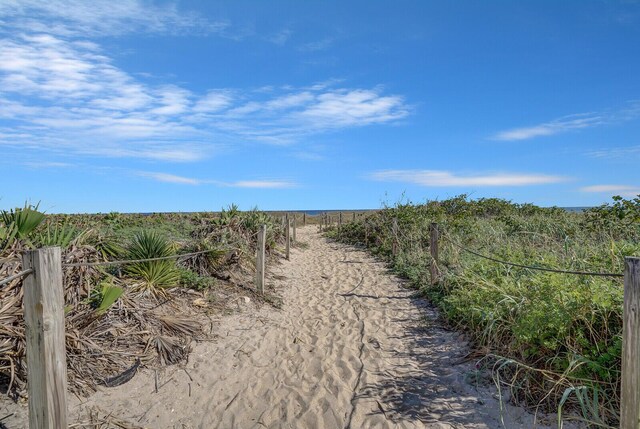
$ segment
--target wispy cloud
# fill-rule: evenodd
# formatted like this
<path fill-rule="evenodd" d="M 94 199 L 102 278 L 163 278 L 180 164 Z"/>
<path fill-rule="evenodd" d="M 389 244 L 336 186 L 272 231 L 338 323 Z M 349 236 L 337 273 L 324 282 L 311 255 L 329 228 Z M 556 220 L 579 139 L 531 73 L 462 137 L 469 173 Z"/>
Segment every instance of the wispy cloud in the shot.
<path fill-rule="evenodd" d="M 146 177 L 160 182 L 190 185 L 198 185 L 204 182 L 197 179 L 189 178 L 181 176 L 171 174 L 154 172 L 138 172 L 138 176 Z"/>
<path fill-rule="evenodd" d="M 408 183 L 428 187 L 467 187 L 476 186 L 480 187 L 487 186 L 491 187 L 498 186 L 521 186 L 549 184 L 562 182 L 568 180 L 566 177 L 540 174 L 510 173 L 496 173 L 469 175 L 461 175 L 447 171 L 435 170 L 383 170 L 372 173 L 369 177 L 373 180 L 379 181 Z"/>
<path fill-rule="evenodd" d="M 159 172 L 137 171 L 136 175 L 160 182 L 187 185 L 212 185 L 220 187 L 246 188 L 259 189 L 286 189 L 298 187 L 298 183 L 284 180 L 243 180 L 232 182 L 210 179 L 199 179 Z"/>
<path fill-rule="evenodd" d="M 74 165 L 70 163 L 50 161 L 49 162 L 43 161 L 45 162 L 24 162 L 23 165 L 33 169 L 45 169 L 56 168 L 54 169 L 63 168 L 70 168 L 74 166 Z"/>
<path fill-rule="evenodd" d="M 531 139 L 536 137 L 549 136 L 571 131 L 589 128 L 619 122 L 623 122 L 636 119 L 640 116 L 640 102 L 637 100 L 631 100 L 626 107 L 618 110 L 611 110 L 599 112 L 584 113 L 565 116 L 551 121 L 531 126 L 514 128 L 501 131 L 489 137 L 494 140 L 507 141 L 514 141 Z"/>
<path fill-rule="evenodd" d="M 277 45 L 281 46 L 287 43 L 287 42 L 291 37 L 293 33 L 292 30 L 288 29 L 284 29 L 270 36 L 266 37 L 266 40 Z"/>
<path fill-rule="evenodd" d="M 181 33 L 222 33 L 231 25 L 225 21 L 209 21 L 196 13 L 180 9 L 173 3 L 156 4 L 141 0 L 94 0 L 90 2 L 79 0 L 5 0 L 0 3 L 0 19 L 4 20 L 3 25 L 6 29 L 53 34 L 61 36 L 117 36 L 135 32 L 180 34 Z"/>
<path fill-rule="evenodd" d="M 595 158 L 606 158 L 610 159 L 625 158 L 636 158 L 640 156 L 640 145 L 635 146 L 625 147 L 619 147 L 605 148 L 597 150 L 587 152 L 586 155 Z"/>
<path fill-rule="evenodd" d="M 302 52 L 313 52 L 322 51 L 327 49 L 333 45 L 335 39 L 331 37 L 329 37 L 316 41 L 303 44 L 299 46 L 298 50 Z"/>
<path fill-rule="evenodd" d="M 233 182 L 226 185 L 231 187 L 246 188 L 271 189 L 280 189 L 293 188 L 298 186 L 296 183 L 287 181 L 267 180 L 260 181 L 241 181 Z"/>
<path fill-rule="evenodd" d="M 591 127 L 605 123 L 605 118 L 601 116 L 592 114 L 582 114 L 580 115 L 573 115 L 565 117 L 545 123 L 528 127 L 516 128 L 502 131 L 491 137 L 495 140 L 510 141 L 524 140 L 542 136 L 548 136 L 572 130 Z"/>
<path fill-rule="evenodd" d="M 601 193 L 611 195 L 618 195 L 626 197 L 634 197 L 640 195 L 640 186 L 636 185 L 609 185 L 605 184 L 603 185 L 594 185 L 583 187 L 580 190 L 583 192 L 596 193 Z"/>
<path fill-rule="evenodd" d="M 292 144 L 308 136 L 342 129 L 394 122 L 410 114 L 410 108 L 400 95 L 385 95 L 380 87 L 368 89 L 338 87 L 339 81 L 330 81 L 301 88 L 279 87 L 248 89 L 220 88 L 199 93 L 174 84 L 151 85 L 115 66 L 112 60 L 95 43 L 47 34 L 22 34 L 0 38 L 0 133 L 0 145 L 37 150 L 59 151 L 72 154 L 144 158 L 163 161 L 188 162 L 202 159 L 216 152 L 222 146 L 253 142 L 275 144 Z"/>

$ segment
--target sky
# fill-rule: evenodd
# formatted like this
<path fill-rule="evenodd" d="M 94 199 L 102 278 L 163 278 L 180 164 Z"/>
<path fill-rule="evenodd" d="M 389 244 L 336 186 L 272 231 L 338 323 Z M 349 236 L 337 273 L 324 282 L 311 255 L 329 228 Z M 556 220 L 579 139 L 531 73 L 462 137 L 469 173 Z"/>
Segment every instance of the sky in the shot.
<path fill-rule="evenodd" d="M 613 195 L 632 197 L 640 193 L 640 0 L 542 1 L 291 0 L 163 1 L 139 0 L 0 0 L 0 209 L 35 203 L 48 212 L 104 212 L 211 211 L 234 204 L 268 210 L 363 209 L 404 201 L 420 202 L 466 194 L 474 198 L 495 197 L 547 206 L 592 206 L 611 201 Z"/>

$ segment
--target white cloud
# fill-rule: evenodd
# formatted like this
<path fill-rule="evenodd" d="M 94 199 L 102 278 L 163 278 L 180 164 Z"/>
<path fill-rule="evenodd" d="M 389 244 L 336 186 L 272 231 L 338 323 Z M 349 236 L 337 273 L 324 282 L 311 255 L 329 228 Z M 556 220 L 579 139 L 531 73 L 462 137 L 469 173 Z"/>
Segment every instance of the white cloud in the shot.
<path fill-rule="evenodd" d="M 367 89 L 335 87 L 340 81 L 331 81 L 302 88 L 274 87 L 243 90 L 226 88 L 197 93 L 175 84 L 151 85 L 115 66 L 112 61 L 94 42 L 71 40 L 48 34 L 33 35 L 23 34 L 0 39 L 0 118 L 6 119 L 0 126 L 0 145 L 42 150 L 61 151 L 72 154 L 146 158 L 153 160 L 184 162 L 199 160 L 215 153 L 220 146 L 254 142 L 272 144 L 292 144 L 310 135 L 347 128 L 394 122 L 408 115 L 411 111 L 400 95 L 383 95 L 381 88 Z"/>
<path fill-rule="evenodd" d="M 266 40 L 277 45 L 281 46 L 287 43 L 287 42 L 291 37 L 293 33 L 290 29 L 283 29 L 277 33 L 270 36 L 266 37 Z"/>
<path fill-rule="evenodd" d="M 207 112 L 211 113 L 220 111 L 231 105 L 233 99 L 230 91 L 222 91 L 215 90 L 207 92 L 207 94 L 198 100 L 193 109 L 196 112 Z"/>
<path fill-rule="evenodd" d="M 315 52 L 325 50 L 327 49 L 334 43 L 335 39 L 330 37 L 328 37 L 314 42 L 310 42 L 302 45 L 298 48 L 299 51 L 304 52 Z"/>
<path fill-rule="evenodd" d="M 157 93 L 161 106 L 151 110 L 151 113 L 159 115 L 175 115 L 183 113 L 190 107 L 190 101 L 191 93 L 184 89 L 171 85 L 158 89 Z"/>
<path fill-rule="evenodd" d="M 248 180 L 250 181 L 239 181 L 227 184 L 232 187 L 245 188 L 273 189 L 291 188 L 298 186 L 295 183 L 286 181 L 268 180 L 259 180 L 261 181 L 253 180 L 254 181 Z"/>
<path fill-rule="evenodd" d="M 627 157 L 637 158 L 640 154 L 640 145 L 635 146 L 625 147 L 616 147 L 608 148 L 587 152 L 586 154 L 591 157 L 598 158 L 608 158 L 612 159 L 621 158 L 629 158 Z"/>
<path fill-rule="evenodd" d="M 569 116 L 545 123 L 529 127 L 517 128 L 506 130 L 495 134 L 491 139 L 505 141 L 513 141 L 529 139 L 541 136 L 548 136 L 572 130 L 591 127 L 605 123 L 605 118 L 601 115 L 585 114 L 583 115 L 575 115 Z"/>
<path fill-rule="evenodd" d="M 497 133 L 490 137 L 492 140 L 511 141 L 525 140 L 537 137 L 554 135 L 574 130 L 584 129 L 603 125 L 623 122 L 637 119 L 640 115 L 640 100 L 629 100 L 624 108 L 616 110 L 607 110 L 600 112 L 584 113 L 565 116 L 548 122 L 532 126 L 509 129 Z"/>
<path fill-rule="evenodd" d="M 381 96 L 376 90 L 351 90 L 341 89 L 320 94 L 313 104 L 308 105 L 306 109 L 298 113 L 299 117 L 307 120 L 317 128 L 332 128 L 355 125 L 363 125 L 393 121 L 407 116 L 409 112 L 401 96 Z"/>
<path fill-rule="evenodd" d="M 63 36 L 117 36 L 136 32 L 177 34 L 184 33 L 222 33 L 231 25 L 224 21 L 210 22 L 194 12 L 179 9 L 174 3 L 157 3 L 144 0 L 94 0 L 90 1 L 78 0 L 3 0 L 0 4 L 0 19 L 4 19 L 5 28 L 31 32 L 42 32 Z"/>
<path fill-rule="evenodd" d="M 156 172 L 139 171 L 135 173 L 139 176 L 149 178 L 160 182 L 169 183 L 189 185 L 196 185 L 209 184 L 221 187 L 250 188 L 257 189 L 285 189 L 297 187 L 297 183 L 281 180 L 244 180 L 233 182 L 227 182 L 216 180 L 205 180 L 186 177 L 172 174 Z"/>
<path fill-rule="evenodd" d="M 200 180 L 185 177 L 171 174 L 154 172 L 138 172 L 139 176 L 150 178 L 157 181 L 168 183 L 182 184 L 193 185 L 198 185 L 202 183 Z"/>
<path fill-rule="evenodd" d="M 34 169 L 57 168 L 68 168 L 73 167 L 73 164 L 61 162 L 50 161 L 48 162 L 28 162 L 22 163 L 26 166 Z"/>
<path fill-rule="evenodd" d="M 398 182 L 409 183 L 429 187 L 460 187 L 483 186 L 521 186 L 547 184 L 563 182 L 568 179 L 560 176 L 537 174 L 511 173 L 498 173 L 475 175 L 459 175 L 448 171 L 432 170 L 383 170 L 372 173 L 369 178 L 379 181 Z"/>
<path fill-rule="evenodd" d="M 640 186 L 634 185 L 593 185 L 580 188 L 581 192 L 598 193 L 602 193 L 610 195 L 620 195 L 626 197 L 634 197 L 640 195 Z"/>

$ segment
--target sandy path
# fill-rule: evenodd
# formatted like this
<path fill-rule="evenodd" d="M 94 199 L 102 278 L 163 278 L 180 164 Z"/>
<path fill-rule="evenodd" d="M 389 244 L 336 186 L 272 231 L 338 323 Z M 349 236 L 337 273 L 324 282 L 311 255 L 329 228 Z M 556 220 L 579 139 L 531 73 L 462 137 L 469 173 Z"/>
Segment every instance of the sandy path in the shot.
<path fill-rule="evenodd" d="M 403 288 L 401 281 L 388 273 L 384 266 L 362 251 L 325 240 L 317 234 L 315 226 L 297 230 L 299 240 L 308 244 L 307 250 L 293 249 L 291 260 L 275 267 L 269 283 L 282 291 L 285 306 L 280 311 L 265 307 L 258 311 L 250 303 L 241 313 L 222 319 L 214 341 L 197 345 L 185 369 L 171 367 L 159 376 L 160 390 L 155 394 L 155 372 L 145 371 L 124 386 L 100 391 L 83 404 L 73 403 L 72 413 L 82 412 L 85 407 L 97 406 L 118 416 L 152 428 L 500 428 L 499 404 L 489 386 L 477 389 L 468 383 L 474 366 L 458 363 L 467 350 L 458 333 L 446 331 L 437 324 L 434 311 L 423 301 L 412 297 L 412 291 Z M 506 428 L 534 427 L 532 416 L 517 408 L 508 406 L 504 416 Z M 287 277 L 275 281 L 274 275 Z"/>

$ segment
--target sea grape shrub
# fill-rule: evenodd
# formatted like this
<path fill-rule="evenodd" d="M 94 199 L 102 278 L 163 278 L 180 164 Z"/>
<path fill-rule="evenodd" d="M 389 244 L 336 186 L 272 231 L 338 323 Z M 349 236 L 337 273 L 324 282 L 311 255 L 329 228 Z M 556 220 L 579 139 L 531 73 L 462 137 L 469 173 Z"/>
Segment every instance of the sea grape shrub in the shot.
<path fill-rule="evenodd" d="M 608 237 L 615 240 L 636 240 L 640 239 L 640 195 L 632 199 L 625 199 L 619 196 L 613 197 L 613 203 L 609 203 L 586 210 L 584 219 L 582 223 L 583 227 L 588 230 Z"/>
<path fill-rule="evenodd" d="M 640 255 L 640 200 L 615 198 L 612 203 L 582 212 L 572 212 L 558 208 L 545 208 L 497 199 L 470 200 L 465 194 L 448 200 L 427 202 L 423 204 L 402 203 L 367 215 L 332 231 L 331 236 L 347 242 L 364 244 L 374 253 L 389 261 L 392 268 L 437 305 L 451 324 L 467 331 L 480 350 L 501 356 L 519 368 L 510 372 L 512 386 L 530 386 L 514 396 L 534 406 L 543 400 L 548 410 L 555 411 L 566 390 L 577 392 L 599 392 L 595 402 L 598 415 L 586 410 L 583 418 L 616 425 L 616 409 L 619 405 L 620 355 L 622 324 L 622 282 L 620 278 L 579 276 L 535 271 L 501 264 L 481 258 L 461 249 L 466 248 L 503 260 L 525 265 L 584 271 L 623 273 L 624 256 Z M 436 221 L 442 234 L 439 243 L 441 280 L 434 286 L 430 285 L 429 225 Z M 575 393 L 564 406 L 580 405 Z M 392 233 L 393 219 L 397 219 L 399 230 L 397 238 Z M 393 239 L 399 240 L 397 255 L 392 254 Z"/>

